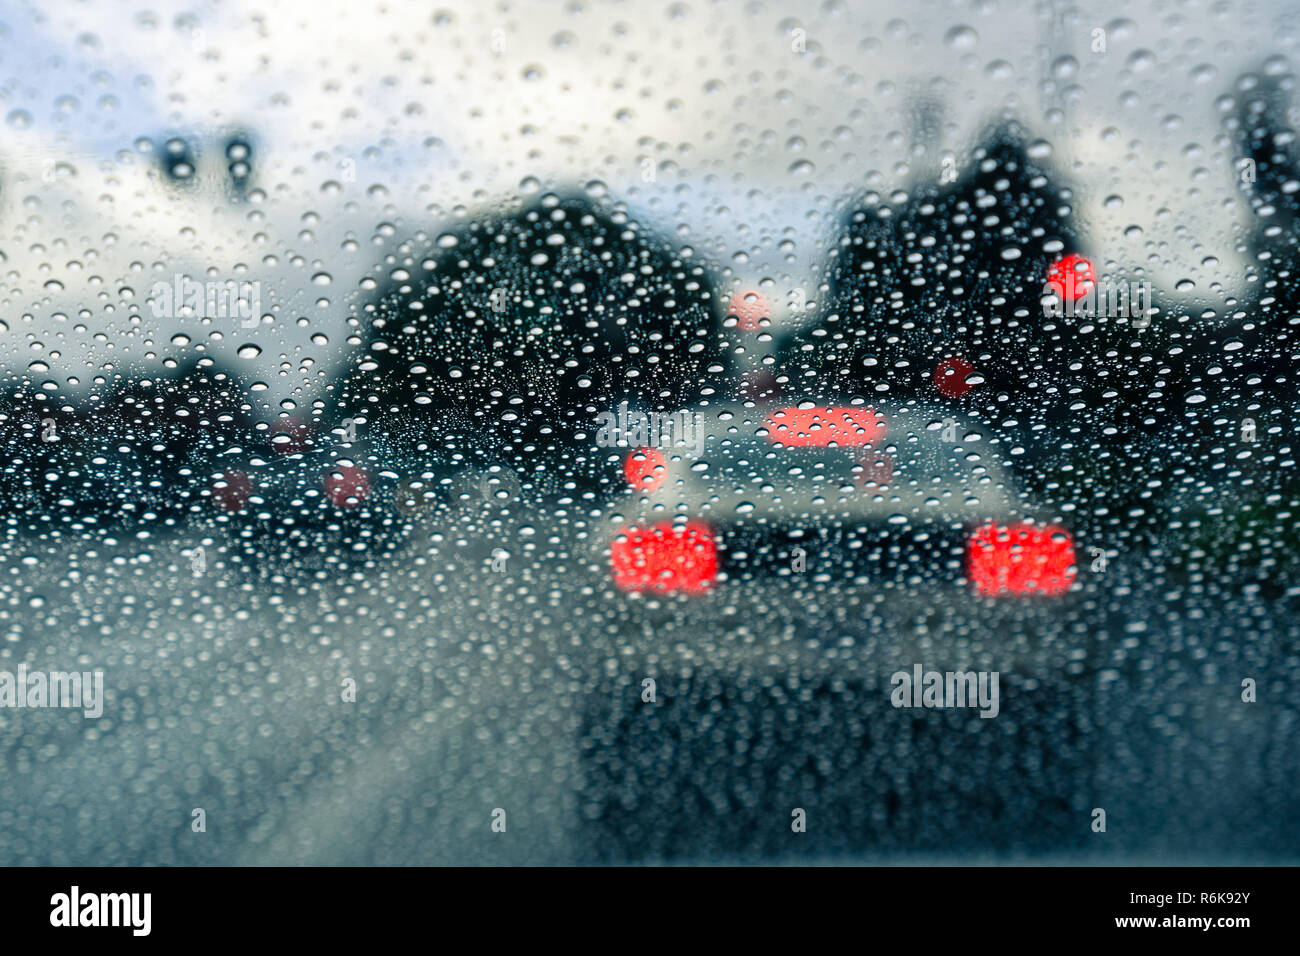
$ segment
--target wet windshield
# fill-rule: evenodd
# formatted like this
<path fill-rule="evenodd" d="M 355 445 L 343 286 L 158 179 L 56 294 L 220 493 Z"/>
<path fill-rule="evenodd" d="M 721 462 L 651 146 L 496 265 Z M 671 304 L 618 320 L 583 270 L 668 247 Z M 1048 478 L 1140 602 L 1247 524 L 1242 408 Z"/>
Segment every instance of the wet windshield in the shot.
<path fill-rule="evenodd" d="M 6 143 L 0 150 L 0 517 L 0 851 L 15 864 L 514 863 L 945 860 L 1268 861 L 1297 856 L 1295 705 L 1300 494 L 1296 468 L 1300 147 L 1295 143 L 1297 18 L 1286 4 L 871 3 L 317 5 L 8 5 L 0 27 Z"/>

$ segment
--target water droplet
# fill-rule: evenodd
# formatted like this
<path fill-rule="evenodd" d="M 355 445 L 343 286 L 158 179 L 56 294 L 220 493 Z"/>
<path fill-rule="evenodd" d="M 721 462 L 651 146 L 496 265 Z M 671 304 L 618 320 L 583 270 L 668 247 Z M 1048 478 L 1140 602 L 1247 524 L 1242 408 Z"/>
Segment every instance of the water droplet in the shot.
<path fill-rule="evenodd" d="M 1071 79 L 1077 75 L 1079 67 L 1079 62 L 1075 57 L 1068 55 L 1059 57 L 1053 61 L 1051 68 L 1054 77 L 1061 80 L 1067 80 Z"/>
<path fill-rule="evenodd" d="M 979 41 L 979 34 L 968 25 L 960 24 L 949 29 L 945 35 L 944 42 L 951 48 L 957 50 L 970 50 L 976 47 Z"/>

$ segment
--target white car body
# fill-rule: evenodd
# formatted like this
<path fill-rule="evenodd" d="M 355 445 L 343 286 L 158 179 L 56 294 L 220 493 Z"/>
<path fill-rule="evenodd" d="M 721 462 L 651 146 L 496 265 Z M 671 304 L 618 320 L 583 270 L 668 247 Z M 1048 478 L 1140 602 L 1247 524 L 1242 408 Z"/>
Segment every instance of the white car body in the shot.
<path fill-rule="evenodd" d="M 694 409 L 696 427 L 704 431 L 698 454 L 689 438 L 661 447 L 629 448 L 625 469 L 630 495 L 611 509 L 610 569 L 622 590 L 702 591 L 711 588 L 721 552 L 743 553 L 748 548 L 727 541 L 769 540 L 793 545 L 796 562 L 804 555 L 799 543 L 824 543 L 826 528 L 851 539 L 846 547 L 864 556 L 901 540 L 965 543 L 968 568 L 980 593 L 1063 592 L 1073 579 L 1073 545 L 1066 530 L 1051 525 L 1019 494 L 985 430 L 959 424 L 942 410 L 919 407 L 817 406 L 806 402 L 801 407 L 727 404 Z M 1025 560 L 1052 569 L 1050 583 L 1028 570 Z"/>

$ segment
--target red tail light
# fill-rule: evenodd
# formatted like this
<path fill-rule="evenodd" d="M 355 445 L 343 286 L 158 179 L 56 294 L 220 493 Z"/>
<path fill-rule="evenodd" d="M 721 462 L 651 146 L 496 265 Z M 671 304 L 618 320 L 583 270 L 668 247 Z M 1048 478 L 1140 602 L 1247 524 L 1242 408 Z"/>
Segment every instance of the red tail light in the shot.
<path fill-rule="evenodd" d="M 785 408 L 774 411 L 766 421 L 769 441 L 787 447 L 860 446 L 879 443 L 886 436 L 887 424 L 884 416 L 869 408 L 847 407 L 815 407 L 811 408 Z"/>
<path fill-rule="evenodd" d="M 973 386 L 966 380 L 975 370 L 972 364 L 960 356 L 954 356 L 945 359 L 936 366 L 933 375 L 933 380 L 937 389 L 944 398 L 955 399 L 960 398 L 970 391 Z"/>
<path fill-rule="evenodd" d="M 623 591 L 649 591 L 703 593 L 712 587 L 718 575 L 717 547 L 711 529 L 702 522 L 693 521 L 680 528 L 666 522 L 649 527 L 639 527 L 620 532 L 611 544 L 611 569 L 616 586 Z"/>
<path fill-rule="evenodd" d="M 765 320 L 770 320 L 771 308 L 767 297 L 760 293 L 752 291 L 748 292 L 737 292 L 731 298 L 728 305 L 728 317 L 736 317 L 737 327 L 744 331 L 758 331 Z"/>
<path fill-rule="evenodd" d="M 294 418 L 281 418 L 272 423 L 269 428 L 272 450 L 278 454 L 297 454 L 305 452 L 312 445 L 312 432 L 310 423 Z"/>
<path fill-rule="evenodd" d="M 636 449 L 628 454 L 624 462 L 624 475 L 627 482 L 633 489 L 641 491 L 654 491 L 665 481 L 667 474 L 667 466 L 666 457 L 660 449 L 650 447 Z"/>
<path fill-rule="evenodd" d="M 1084 296 L 1095 283 L 1093 267 L 1090 261 L 1081 255 L 1070 254 L 1052 264 L 1049 270 L 1047 281 L 1055 293 L 1063 302 L 1076 301 Z"/>
<path fill-rule="evenodd" d="M 369 476 L 359 468 L 349 465 L 339 465 L 326 472 L 324 483 L 326 495 L 334 505 L 343 508 L 357 507 L 365 499 L 370 489 Z"/>
<path fill-rule="evenodd" d="M 977 529 L 968 537 L 966 553 L 967 574 L 977 593 L 983 596 L 1039 594 L 1059 595 L 1067 591 L 1076 574 L 1074 545 L 1070 533 L 1059 526 L 1042 527 L 1025 524 L 1002 526 L 989 524 Z"/>
<path fill-rule="evenodd" d="M 245 508 L 252 494 L 253 486 L 252 479 L 243 471 L 227 471 L 211 485 L 212 499 L 219 507 L 228 512 L 238 511 Z"/>

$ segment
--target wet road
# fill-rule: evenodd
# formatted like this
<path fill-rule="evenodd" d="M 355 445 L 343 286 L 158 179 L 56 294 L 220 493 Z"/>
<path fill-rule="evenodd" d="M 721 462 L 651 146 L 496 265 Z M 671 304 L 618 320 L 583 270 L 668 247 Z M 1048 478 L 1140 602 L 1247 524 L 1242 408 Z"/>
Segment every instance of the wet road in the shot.
<path fill-rule="evenodd" d="M 1300 857 L 1296 697 L 1269 675 L 1293 670 L 1299 630 L 1283 599 L 1239 594 L 1231 607 L 1117 562 L 1060 601 L 976 600 L 959 587 L 899 590 L 781 576 L 725 583 L 705 598 L 621 596 L 568 526 L 514 525 L 507 539 L 470 527 L 458 535 L 432 521 L 381 565 L 321 578 L 287 568 L 262 579 L 222 566 L 218 536 L 201 577 L 192 574 L 184 536 L 76 548 L 5 545 L 0 566 L 9 584 L 1 668 L 104 669 L 108 701 L 99 721 L 64 710 L 0 710 L 0 826 L 8 864 L 573 862 L 766 858 L 793 862 L 930 859 L 944 857 L 1128 860 L 1274 860 Z M 890 674 L 918 663 L 927 668 L 1000 671 L 1000 715 L 986 721 L 974 710 L 895 709 L 889 702 Z M 492 549 L 514 543 L 502 570 L 492 570 Z M 1240 700 L 1244 677 L 1257 681 L 1257 703 Z M 793 809 L 806 810 L 807 833 L 791 832 Z M 1107 810 L 1107 832 L 1092 832 L 1093 808 Z M 206 833 L 190 829 L 195 807 L 206 811 Z M 506 811 L 506 833 L 492 832 L 495 809 Z M 645 678 L 655 679 L 655 703 L 642 700 Z M 342 700 L 346 679 L 356 681 L 356 702 Z"/>

